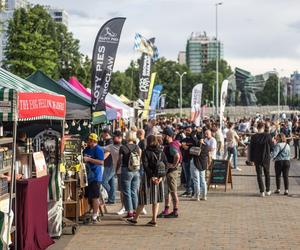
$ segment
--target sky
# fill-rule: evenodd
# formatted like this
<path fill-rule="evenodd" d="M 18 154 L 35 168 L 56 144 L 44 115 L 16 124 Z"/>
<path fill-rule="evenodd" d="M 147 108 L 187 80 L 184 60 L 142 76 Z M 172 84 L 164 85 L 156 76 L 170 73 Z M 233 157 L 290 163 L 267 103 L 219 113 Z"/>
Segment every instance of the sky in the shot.
<path fill-rule="evenodd" d="M 91 56 L 95 37 L 101 26 L 110 18 L 121 16 L 127 18 L 122 33 L 114 70 L 125 70 L 132 59 L 136 59 L 141 55 L 133 50 L 134 39 L 135 33 L 139 33 L 148 38 L 155 37 L 160 56 L 176 61 L 179 51 L 185 50 L 186 42 L 192 32 L 205 32 L 210 36 L 215 36 L 216 17 L 215 6 L 216 1 L 210 0 L 28 0 L 31 2 L 65 9 L 69 15 L 69 30 L 80 40 L 81 52 Z M 280 76 L 287 76 L 296 70 L 300 70 L 300 0 L 224 0 L 222 5 L 218 9 L 218 21 L 219 39 L 224 43 L 224 57 L 232 68 L 239 67 L 247 70 L 254 74 L 258 74 L 275 69 L 279 72 Z"/>

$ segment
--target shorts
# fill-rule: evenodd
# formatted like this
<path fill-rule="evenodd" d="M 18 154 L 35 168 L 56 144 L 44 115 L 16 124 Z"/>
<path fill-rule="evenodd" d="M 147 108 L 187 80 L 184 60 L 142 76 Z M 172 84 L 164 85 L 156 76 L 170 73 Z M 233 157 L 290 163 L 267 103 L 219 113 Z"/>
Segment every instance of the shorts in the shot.
<path fill-rule="evenodd" d="M 89 199 L 90 200 L 100 198 L 100 182 L 96 181 L 89 183 L 87 187 L 85 189 L 85 197 Z"/>
<path fill-rule="evenodd" d="M 178 174 L 178 170 L 174 170 L 176 171 L 173 171 L 169 173 L 167 173 L 165 183 L 166 187 L 165 185 L 165 190 L 166 194 L 172 193 L 176 193 L 177 191 L 177 184 Z"/>

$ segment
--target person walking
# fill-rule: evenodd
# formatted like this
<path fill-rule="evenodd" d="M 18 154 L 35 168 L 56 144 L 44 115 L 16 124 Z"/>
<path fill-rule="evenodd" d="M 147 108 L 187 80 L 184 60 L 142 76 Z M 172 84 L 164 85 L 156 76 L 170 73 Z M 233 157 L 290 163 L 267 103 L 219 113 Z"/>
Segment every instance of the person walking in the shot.
<path fill-rule="evenodd" d="M 213 159 L 217 159 L 217 143 L 216 139 L 212 136 L 212 133 L 210 129 L 207 129 L 205 132 L 205 139 L 204 141 L 205 143 L 208 147 L 210 154 L 211 158 Z"/>
<path fill-rule="evenodd" d="M 146 224 L 153 227 L 157 226 L 157 218 L 159 206 L 159 203 L 163 202 L 164 198 L 164 194 L 163 177 L 165 176 L 166 172 L 167 159 L 159 144 L 157 136 L 152 135 L 147 136 L 147 146 L 145 150 L 142 154 L 142 162 L 145 172 L 142 179 L 139 191 L 139 200 L 137 209 L 135 215 L 133 219 L 127 219 L 127 222 L 131 224 L 137 224 L 139 217 L 143 210 L 146 205 L 152 204 L 152 220 Z"/>
<path fill-rule="evenodd" d="M 228 131 L 226 134 L 227 152 L 227 160 L 229 161 L 231 158 L 232 155 L 233 165 L 233 169 L 236 170 L 241 171 L 241 169 L 237 166 L 238 148 L 238 144 L 240 140 L 239 136 L 238 135 L 234 129 L 234 124 L 230 122 L 228 124 Z"/>
<path fill-rule="evenodd" d="M 197 154 L 192 155 L 191 164 L 192 174 L 195 193 L 194 197 L 196 201 L 202 200 L 206 201 L 207 199 L 207 185 L 205 177 L 206 175 L 206 170 L 208 165 L 209 155 L 209 149 L 207 145 L 205 144 L 203 139 L 201 139 L 197 142 L 195 146 L 200 148 L 201 151 L 199 155 Z"/>
<path fill-rule="evenodd" d="M 276 194 L 280 194 L 281 175 L 283 175 L 284 184 L 285 192 L 284 190 L 284 195 L 288 195 L 289 191 L 289 179 L 290 159 L 290 147 L 288 143 L 287 142 L 286 136 L 282 133 L 277 136 L 277 144 L 276 144 L 272 153 L 273 160 L 275 161 L 275 165 L 276 185 L 276 189 L 274 193 Z"/>
<path fill-rule="evenodd" d="M 299 144 L 300 128 L 300 122 L 296 121 L 295 121 L 292 131 L 293 137 L 294 153 L 294 158 L 292 159 L 300 159 L 300 153 Z"/>
<path fill-rule="evenodd" d="M 191 157 L 189 153 L 189 150 L 194 143 L 194 140 L 192 136 L 192 130 L 191 126 L 187 126 L 184 131 L 185 137 L 181 142 L 181 150 L 183 158 L 182 165 L 182 166 L 184 173 L 185 179 L 185 183 L 186 191 L 180 196 L 188 197 L 192 196 L 194 190 L 193 189 L 192 179 L 191 172 L 191 167 L 190 163 L 191 161 Z"/>
<path fill-rule="evenodd" d="M 122 166 L 121 167 L 121 186 L 125 208 L 127 212 L 127 216 L 124 218 L 133 218 L 136 209 L 138 204 L 138 192 L 140 176 L 139 172 L 140 168 L 140 162 L 141 152 L 139 148 L 136 144 L 136 133 L 132 131 L 126 132 L 126 140 L 127 144 L 121 146 L 119 153 L 119 162 L 118 167 Z"/>
<path fill-rule="evenodd" d="M 256 168 L 257 178 L 260 194 L 262 198 L 266 195 L 271 196 L 270 185 L 270 167 L 271 153 L 271 149 L 273 144 L 271 135 L 265 132 L 265 126 L 263 122 L 259 122 L 257 126 L 258 131 L 259 132 L 252 136 L 250 144 L 250 153 L 251 161 L 254 162 Z M 262 178 L 262 171 L 264 172 L 265 178 L 265 187 Z"/>

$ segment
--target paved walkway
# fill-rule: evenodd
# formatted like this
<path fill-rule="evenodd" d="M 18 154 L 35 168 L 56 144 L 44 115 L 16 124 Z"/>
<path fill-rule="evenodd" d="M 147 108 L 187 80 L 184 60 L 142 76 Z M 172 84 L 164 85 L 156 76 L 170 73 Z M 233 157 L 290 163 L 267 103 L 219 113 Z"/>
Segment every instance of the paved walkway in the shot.
<path fill-rule="evenodd" d="M 221 187 L 211 190 L 208 195 L 208 201 L 193 201 L 186 199 L 180 199 L 180 217 L 176 219 L 160 219 L 157 229 L 144 226 L 150 219 L 149 215 L 142 218 L 139 226 L 130 226 L 123 222 L 118 216 L 112 214 L 120 207 L 114 206 L 109 207 L 110 214 L 105 217 L 100 225 L 81 226 L 79 230 L 75 236 L 63 236 L 50 250 L 67 249 L 74 250 L 89 249 L 215 249 L 300 249 L 300 161 L 293 162 L 290 175 L 296 177 L 290 177 L 290 196 L 276 195 L 264 198 L 258 197 L 256 178 L 254 167 L 242 165 L 243 160 L 239 162 L 243 172 L 234 172 L 233 181 L 234 189 L 225 193 Z M 272 190 L 275 190 L 275 178 L 271 179 Z"/>

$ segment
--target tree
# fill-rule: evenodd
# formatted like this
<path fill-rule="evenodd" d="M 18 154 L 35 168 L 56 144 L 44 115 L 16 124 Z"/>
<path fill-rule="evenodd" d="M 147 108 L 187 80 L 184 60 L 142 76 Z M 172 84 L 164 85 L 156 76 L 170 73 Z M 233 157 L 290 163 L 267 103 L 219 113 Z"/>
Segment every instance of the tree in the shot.
<path fill-rule="evenodd" d="M 85 56 L 81 55 L 80 66 L 77 70 L 75 74 L 80 82 L 86 87 L 91 88 L 91 83 L 92 63 L 88 56 Z"/>
<path fill-rule="evenodd" d="M 22 8 L 15 10 L 13 18 L 9 22 L 7 34 L 8 38 L 7 46 L 5 51 L 6 59 L 3 65 L 10 71 L 22 77 L 26 77 L 39 69 L 54 79 L 62 78 L 69 79 L 70 76 L 75 75 L 79 72 L 83 79 L 86 79 L 88 61 L 79 51 L 79 40 L 75 39 L 72 33 L 68 31 L 66 26 L 60 23 L 56 23 L 42 6 L 37 5 L 32 7 Z"/>
<path fill-rule="evenodd" d="M 278 77 L 275 75 L 271 75 L 267 81 L 266 80 L 266 84 L 262 92 L 256 94 L 257 100 L 258 100 L 257 103 L 261 105 L 277 105 L 278 103 Z M 285 103 L 284 102 L 283 91 L 283 86 L 281 85 L 280 89 L 281 97 L 280 95 L 281 104 Z"/>
<path fill-rule="evenodd" d="M 6 57 L 4 64 L 11 72 L 17 74 L 22 77 L 26 77 L 38 69 L 40 69 L 52 77 L 57 76 L 57 65 L 58 55 L 55 49 L 55 42 L 51 36 L 50 30 L 53 29 L 53 20 L 43 7 L 39 6 L 36 6 L 27 10 L 23 8 L 15 10 L 13 18 L 9 22 L 7 34 L 8 34 L 8 41 L 5 53 Z"/>

